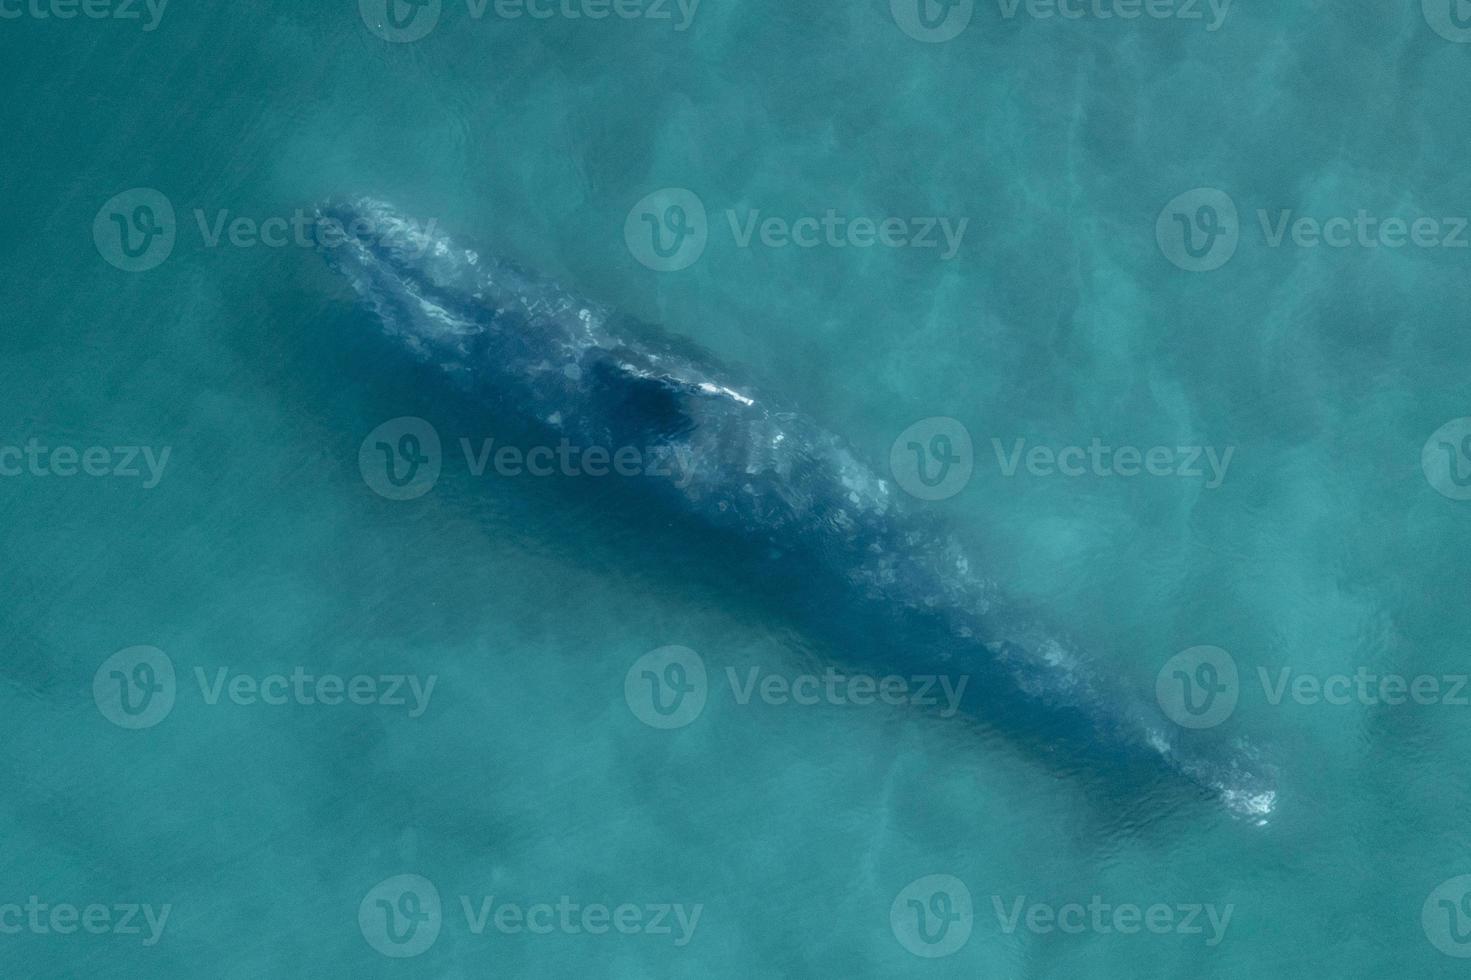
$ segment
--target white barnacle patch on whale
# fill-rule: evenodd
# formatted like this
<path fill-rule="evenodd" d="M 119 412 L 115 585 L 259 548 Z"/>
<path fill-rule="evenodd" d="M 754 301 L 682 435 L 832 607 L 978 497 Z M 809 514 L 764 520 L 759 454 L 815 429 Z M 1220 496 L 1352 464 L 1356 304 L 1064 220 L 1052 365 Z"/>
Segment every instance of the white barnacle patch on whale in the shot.
<path fill-rule="evenodd" d="M 732 389 L 720 386 L 708 381 L 698 384 L 700 390 L 708 394 L 724 396 L 734 400 L 748 407 L 755 404 L 754 400 L 742 395 Z"/>

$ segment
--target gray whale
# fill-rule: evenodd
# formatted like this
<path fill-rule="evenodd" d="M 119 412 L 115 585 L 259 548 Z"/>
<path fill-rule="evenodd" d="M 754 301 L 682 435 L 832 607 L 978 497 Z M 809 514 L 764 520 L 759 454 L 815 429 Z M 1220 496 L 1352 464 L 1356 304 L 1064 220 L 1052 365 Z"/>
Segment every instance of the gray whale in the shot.
<path fill-rule="evenodd" d="M 380 200 L 361 198 L 326 203 L 317 208 L 318 232 L 333 232 L 322 252 L 351 285 L 393 343 L 442 373 L 461 393 L 493 413 L 532 421 L 581 446 L 653 446 L 682 456 L 684 479 L 641 481 L 640 490 L 703 526 L 779 554 L 772 571 L 815 596 L 813 615 L 850 624 L 852 635 L 875 642 L 853 644 L 854 657 L 888 673 L 926 671 L 971 679 L 964 711 L 980 723 L 1011 736 L 1062 770 L 1167 777 L 1217 799 L 1233 812 L 1263 823 L 1276 807 L 1275 770 L 1243 741 L 1183 729 L 1061 635 L 1009 603 L 964 545 L 861 460 L 845 442 L 799 412 L 735 378 L 709 355 L 522 269 L 418 224 Z"/>

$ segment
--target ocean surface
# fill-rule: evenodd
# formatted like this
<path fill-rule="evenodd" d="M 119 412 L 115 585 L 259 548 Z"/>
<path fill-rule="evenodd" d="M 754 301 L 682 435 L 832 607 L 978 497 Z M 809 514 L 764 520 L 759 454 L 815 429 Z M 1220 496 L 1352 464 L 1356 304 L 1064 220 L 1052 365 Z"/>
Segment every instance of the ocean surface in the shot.
<path fill-rule="evenodd" d="M 529 0 L 144 5 L 121 0 L 0 0 L 0 652 L 0 976 L 11 978 L 775 977 L 1190 978 L 1464 976 L 1471 951 L 1471 710 L 1467 555 L 1471 553 L 1471 172 L 1471 5 L 1462 0 L 1228 5 L 1183 0 L 1038 2 Z M 518 437 L 386 344 L 372 316 L 322 260 L 309 215 L 324 198 L 372 195 L 707 349 L 814 417 L 959 536 L 1004 591 L 1068 631 L 1112 677 L 1223 741 L 1248 739 L 1276 761 L 1276 798 L 1259 820 L 1184 793 L 1140 810 L 919 696 L 918 677 L 886 702 L 850 676 L 847 633 L 793 621 L 762 585 L 732 574 L 718 545 L 638 505 L 637 481 L 476 465 Z M 418 483 L 386 478 L 383 462 L 430 440 Z M 697 702 L 671 715 L 647 679 L 685 679 Z"/>

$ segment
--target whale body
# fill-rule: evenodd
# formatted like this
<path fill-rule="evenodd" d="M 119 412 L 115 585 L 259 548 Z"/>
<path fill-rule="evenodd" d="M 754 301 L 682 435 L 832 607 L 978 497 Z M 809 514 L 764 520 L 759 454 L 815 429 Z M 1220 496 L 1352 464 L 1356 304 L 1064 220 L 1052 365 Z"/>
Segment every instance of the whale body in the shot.
<path fill-rule="evenodd" d="M 1059 633 L 1012 605 L 961 541 L 869 466 L 844 441 L 801 413 L 738 379 L 709 355 L 556 284 L 414 221 L 383 201 L 361 198 L 319 205 L 317 227 L 332 229 L 331 244 L 321 249 L 394 344 L 439 370 L 456 389 L 493 414 L 529 420 L 580 446 L 644 447 L 679 458 L 680 479 L 640 481 L 640 493 L 712 530 L 756 544 L 793 583 L 817 596 L 818 615 L 843 619 L 872 644 L 852 644 L 853 657 L 888 673 L 928 672 L 970 679 L 964 711 L 981 723 L 1011 736 L 1060 769 L 1162 773 L 1261 823 L 1276 807 L 1275 771 L 1248 744 L 1182 728 Z"/>

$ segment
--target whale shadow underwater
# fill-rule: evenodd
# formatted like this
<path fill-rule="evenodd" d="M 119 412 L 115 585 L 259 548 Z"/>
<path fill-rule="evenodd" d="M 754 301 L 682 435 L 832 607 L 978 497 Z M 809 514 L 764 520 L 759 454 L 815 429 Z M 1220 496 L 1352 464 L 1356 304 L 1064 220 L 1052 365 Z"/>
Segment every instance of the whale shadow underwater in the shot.
<path fill-rule="evenodd" d="M 381 200 L 358 198 L 325 202 L 316 211 L 320 251 L 352 288 L 389 347 L 409 359 L 415 372 L 443 379 L 446 398 L 549 439 L 584 447 L 635 447 L 667 469 L 668 478 L 625 480 L 640 509 L 718 549 L 726 568 L 781 603 L 803 627 L 820 632 L 848 667 L 883 675 L 942 676 L 966 684 L 959 715 L 1013 744 L 1058 777 L 1081 779 L 1102 789 L 1119 808 L 1176 794 L 1214 800 L 1238 817 L 1264 824 L 1277 806 L 1276 768 L 1246 740 L 1182 727 L 1068 637 L 1005 595 L 958 536 L 865 463 L 843 440 L 697 348 L 413 220 Z"/>

